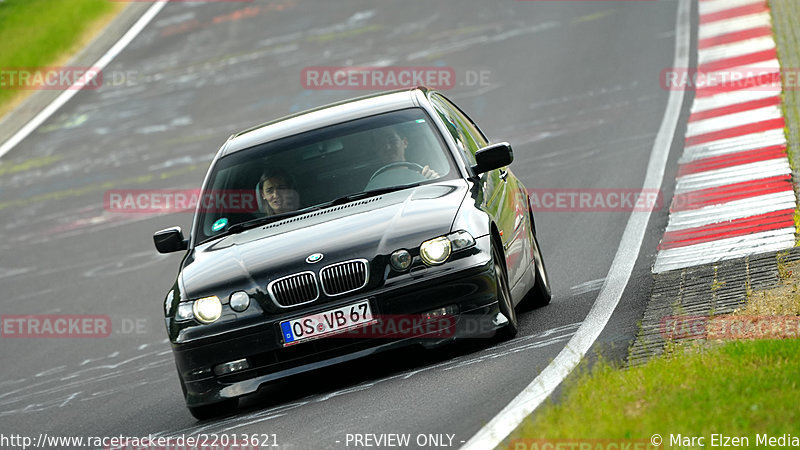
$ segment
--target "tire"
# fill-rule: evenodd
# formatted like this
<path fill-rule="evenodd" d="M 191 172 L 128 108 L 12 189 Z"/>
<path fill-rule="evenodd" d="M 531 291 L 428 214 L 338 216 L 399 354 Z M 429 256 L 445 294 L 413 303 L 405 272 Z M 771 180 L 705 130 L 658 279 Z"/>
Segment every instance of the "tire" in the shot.
<path fill-rule="evenodd" d="M 552 296 L 549 278 L 537 238 L 534 230 L 530 236 L 534 257 L 534 271 L 535 281 L 534 285 L 526 295 L 523 300 L 526 309 L 532 309 L 542 307 L 549 304 Z M 533 230 L 533 217 L 531 212 L 530 217 L 531 229 Z"/>
<path fill-rule="evenodd" d="M 536 236 L 534 235 L 533 241 L 535 245 L 536 282 L 532 290 L 533 298 L 531 304 L 536 307 L 540 307 L 548 305 L 550 303 L 552 295 L 549 278 L 546 269 Z"/>
<path fill-rule="evenodd" d="M 191 407 L 187 407 L 192 415 L 192 416 L 201 421 L 211 419 L 232 413 L 238 408 L 238 398 L 224 400 L 216 403 L 206 405 Z M 187 396 L 187 390 L 183 380 L 179 374 L 179 379 L 184 398 Z"/>
<path fill-rule="evenodd" d="M 497 288 L 497 298 L 500 311 L 508 320 L 507 324 L 496 331 L 495 337 L 500 341 L 510 340 L 517 335 L 519 328 L 518 320 L 508 284 L 507 275 L 502 254 L 498 248 L 497 244 L 492 243 L 493 264 L 495 273 Z"/>
<path fill-rule="evenodd" d="M 234 398 L 211 404 L 192 407 L 188 407 L 191 414 L 197 419 L 201 421 L 215 418 L 235 412 L 238 406 L 238 398 Z"/>

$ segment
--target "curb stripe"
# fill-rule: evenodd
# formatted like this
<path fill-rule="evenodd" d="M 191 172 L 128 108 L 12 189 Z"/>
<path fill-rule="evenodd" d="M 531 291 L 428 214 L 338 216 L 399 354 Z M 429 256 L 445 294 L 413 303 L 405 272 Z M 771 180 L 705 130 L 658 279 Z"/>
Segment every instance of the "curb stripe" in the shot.
<path fill-rule="evenodd" d="M 700 66 L 717 61 L 761 52 L 777 48 L 772 36 L 759 37 L 761 38 L 743 40 L 699 50 L 698 55 L 698 65 Z"/>
<path fill-rule="evenodd" d="M 709 225 L 665 233 L 662 243 L 658 246 L 659 250 L 675 248 L 727 238 L 747 235 L 760 232 L 785 228 L 793 226 L 793 208 L 777 211 L 730 221 L 725 223 Z"/>
<path fill-rule="evenodd" d="M 794 227 L 789 227 L 784 229 L 767 231 L 748 235 L 718 240 L 689 246 L 663 250 L 659 252 L 661 256 L 654 266 L 654 272 L 660 272 L 716 262 L 758 253 L 770 252 L 783 250 L 794 246 Z"/>
<path fill-rule="evenodd" d="M 761 148 L 776 145 L 786 145 L 786 140 L 783 128 L 731 138 L 693 146 L 689 146 L 685 148 L 679 162 L 682 163 L 699 159 Z"/>
<path fill-rule="evenodd" d="M 782 191 L 763 195 L 756 197 L 750 197 L 717 205 L 713 205 L 694 210 L 681 211 L 670 214 L 669 224 L 664 232 L 670 232 L 729 221 L 785 209 L 794 209 L 795 203 L 794 191 Z"/>
<path fill-rule="evenodd" d="M 722 93 L 737 91 L 748 89 L 755 89 L 769 91 L 776 93 L 780 92 L 781 75 L 780 70 L 776 68 L 774 71 L 766 71 L 762 69 L 759 73 L 751 77 L 737 81 L 731 86 L 723 85 L 702 87 L 696 90 L 696 98 L 701 98 L 710 97 Z M 746 74 L 747 72 L 740 69 L 736 69 L 736 73 Z M 731 76 L 733 71 L 719 76 Z"/>
<path fill-rule="evenodd" d="M 733 166 L 766 160 L 775 159 L 786 156 L 786 149 L 785 145 L 777 145 L 759 149 L 696 160 L 680 166 L 678 170 L 677 177 L 678 178 L 691 174 Z"/>
<path fill-rule="evenodd" d="M 757 196 L 792 190 L 791 178 L 789 174 L 769 178 L 749 181 L 689 192 L 675 196 L 669 212 L 687 211 Z"/>
<path fill-rule="evenodd" d="M 753 110 L 749 110 L 723 116 L 689 122 L 687 126 L 686 137 L 693 137 L 710 134 L 711 132 L 721 131 L 751 124 L 757 121 L 762 121 L 778 119 L 782 118 L 782 112 L 780 108 L 776 106 L 769 106 Z"/>
<path fill-rule="evenodd" d="M 769 11 L 766 2 L 762 1 L 757 3 L 733 8 L 717 12 L 700 15 L 700 25 L 704 25 L 713 22 L 751 14 L 760 13 Z"/>
<path fill-rule="evenodd" d="M 747 90 L 731 91 L 722 93 L 718 93 L 709 97 L 699 98 L 696 94 L 694 102 L 691 108 L 692 113 L 700 112 L 712 109 L 720 108 L 726 106 L 758 100 L 770 97 L 780 96 L 779 90 L 772 91 L 760 90 L 752 90 Z"/>
<path fill-rule="evenodd" d="M 699 28 L 697 38 L 701 40 L 729 33 L 764 26 L 771 27 L 771 18 L 768 12 L 753 14 L 720 21 L 705 25 Z"/>
<path fill-rule="evenodd" d="M 685 176 L 677 180 L 675 191 L 676 195 L 696 190 L 727 185 L 739 182 L 770 178 L 775 176 L 792 173 L 785 155 L 779 158 L 751 163 L 698 173 Z"/>
<path fill-rule="evenodd" d="M 776 95 L 773 96 L 746 102 L 722 106 L 720 107 L 692 113 L 689 118 L 689 122 L 693 122 L 745 111 L 757 109 L 770 106 L 779 106 L 782 100 L 777 92 Z"/>
<path fill-rule="evenodd" d="M 686 142 L 686 146 L 692 146 L 724 139 L 743 136 L 748 134 L 777 129 L 783 129 L 785 125 L 784 117 L 752 123 L 732 128 L 725 129 L 695 136 L 687 137 Z"/>
<path fill-rule="evenodd" d="M 772 33 L 770 11 L 766 0 L 699 0 L 698 64 L 695 94 L 686 130 L 684 150 L 679 160 L 675 189 L 667 226 L 658 250 L 653 273 L 715 262 L 756 253 L 781 250 L 795 245 L 794 212 L 797 206 L 790 166 L 786 153 L 785 120 L 782 114 L 782 71 Z"/>
<path fill-rule="evenodd" d="M 764 0 L 700 0 L 698 5 L 699 13 L 700 15 L 704 15 L 730 9 L 736 7 L 760 3 L 764 3 Z"/>
<path fill-rule="evenodd" d="M 719 60 L 699 65 L 697 70 L 704 72 L 711 72 L 743 66 L 771 60 L 777 59 L 777 53 L 774 47 L 771 49 Z"/>
<path fill-rule="evenodd" d="M 700 40 L 697 47 L 702 50 L 720 45 L 731 43 L 744 40 L 768 36 L 772 38 L 772 31 L 770 27 L 766 26 L 762 26 L 760 27 L 752 28 L 703 39 Z"/>

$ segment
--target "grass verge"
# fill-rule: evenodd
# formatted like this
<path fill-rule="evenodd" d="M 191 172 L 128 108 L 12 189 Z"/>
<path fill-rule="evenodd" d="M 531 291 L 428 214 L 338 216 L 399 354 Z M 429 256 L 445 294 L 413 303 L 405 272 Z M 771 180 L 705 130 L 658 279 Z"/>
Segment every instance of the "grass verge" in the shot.
<path fill-rule="evenodd" d="M 0 70 L 62 65 L 101 31 L 114 16 L 125 7 L 127 3 L 104 0 L 4 0 L 0 2 Z M 0 118 L 33 91 L 8 89 L 0 80 Z"/>
<path fill-rule="evenodd" d="M 703 446 L 712 446 L 712 434 L 748 437 L 747 447 L 756 447 L 758 435 L 779 436 L 793 433 L 799 440 L 800 407 L 800 338 L 800 263 L 787 263 L 779 254 L 777 267 L 781 285 L 767 291 L 749 292 L 747 305 L 730 315 L 705 318 L 703 331 L 696 340 L 668 343 L 664 354 L 636 367 L 620 368 L 601 360 L 588 369 L 582 366 L 566 382 L 558 403 L 548 402 L 524 422 L 510 437 L 511 449 L 546 448 L 544 442 L 602 440 L 606 439 L 648 442 L 655 433 L 663 437 L 663 448 L 701 447 L 696 440 L 694 445 L 677 445 L 669 439 L 677 436 L 704 437 Z"/>
<path fill-rule="evenodd" d="M 617 369 L 604 362 L 596 363 L 592 369 L 571 379 L 560 402 L 548 404 L 517 430 L 511 439 L 581 440 L 608 439 L 648 440 L 657 433 L 664 437 L 664 448 L 671 448 L 669 435 L 704 436 L 706 444 L 710 443 L 712 433 L 750 437 L 751 443 L 755 444 L 756 434 L 780 435 L 784 433 L 797 433 L 797 425 L 800 421 L 800 378 L 800 359 L 796 358 L 800 350 L 800 339 L 736 341 L 710 347 L 687 347 L 687 352 L 673 352 L 668 356 L 654 359 L 644 365 L 628 369 Z"/>

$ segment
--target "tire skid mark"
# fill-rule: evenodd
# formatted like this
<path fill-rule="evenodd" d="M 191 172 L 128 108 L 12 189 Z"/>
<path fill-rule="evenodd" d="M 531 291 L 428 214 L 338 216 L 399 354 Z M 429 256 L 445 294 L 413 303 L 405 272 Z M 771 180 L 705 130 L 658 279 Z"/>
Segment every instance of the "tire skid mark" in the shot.
<path fill-rule="evenodd" d="M 104 357 L 86 359 L 71 369 L 62 365 L 40 371 L 31 377 L 6 381 L 0 386 L 9 387 L 24 383 L 23 386 L 0 393 L 0 408 L 31 401 L 24 407 L 0 410 L 0 416 L 21 413 L 41 411 L 52 408 L 64 406 L 72 400 L 87 401 L 146 384 L 161 382 L 172 378 L 172 361 L 171 350 L 164 350 L 163 346 L 167 345 L 167 340 L 162 340 L 141 345 L 134 351 L 139 352 L 150 347 L 159 347 L 146 352 L 119 360 L 121 354 L 118 350 Z M 116 382 L 112 389 L 92 390 L 92 386 L 104 381 L 117 379 L 126 376 L 134 377 L 138 381 L 131 383 Z M 52 397 L 66 391 L 70 393 L 63 396 Z M 52 400 L 37 403 L 42 398 Z M 155 370 L 160 368 L 166 369 L 161 371 Z M 136 367 L 128 367 L 134 363 Z"/>

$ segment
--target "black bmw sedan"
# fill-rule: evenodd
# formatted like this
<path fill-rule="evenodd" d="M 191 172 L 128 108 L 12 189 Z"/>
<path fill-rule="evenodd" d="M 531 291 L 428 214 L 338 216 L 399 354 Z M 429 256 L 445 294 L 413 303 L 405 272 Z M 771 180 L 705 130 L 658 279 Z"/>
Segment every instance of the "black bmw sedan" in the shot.
<path fill-rule="evenodd" d="M 266 123 L 231 136 L 217 153 L 206 176 L 188 239 L 178 227 L 155 232 L 155 247 L 162 253 L 186 251 L 176 280 L 164 302 L 165 320 L 187 406 L 195 417 L 202 419 L 234 410 L 240 396 L 252 393 L 270 381 L 405 345 L 436 346 L 466 337 L 514 337 L 518 326 L 515 308 L 522 302 L 538 307 L 550 303 L 550 286 L 538 244 L 527 190 L 508 168 L 514 157 L 509 143 L 491 143 L 472 120 L 442 94 L 425 88 L 379 94 L 325 106 Z"/>

